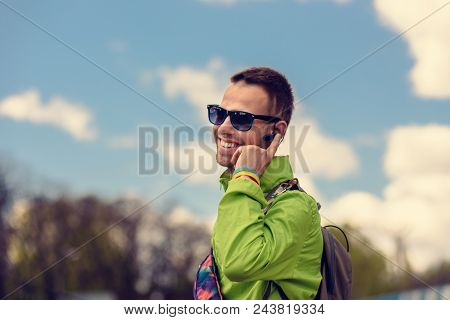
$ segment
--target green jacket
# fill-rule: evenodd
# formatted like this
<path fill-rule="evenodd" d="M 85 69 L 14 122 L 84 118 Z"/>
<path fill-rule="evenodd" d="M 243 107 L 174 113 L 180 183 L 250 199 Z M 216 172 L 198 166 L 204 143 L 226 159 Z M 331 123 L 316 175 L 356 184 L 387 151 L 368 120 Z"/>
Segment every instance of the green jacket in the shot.
<path fill-rule="evenodd" d="M 261 177 L 261 187 L 246 179 L 231 180 L 231 173 L 228 169 L 220 176 L 220 183 L 225 192 L 219 203 L 217 220 L 214 226 L 211 242 L 219 274 L 220 283 L 224 299 L 262 299 L 264 292 L 268 285 L 268 280 L 275 280 L 290 299 L 314 299 L 321 281 L 320 265 L 323 247 L 320 220 L 315 200 L 310 196 L 297 190 L 284 192 L 276 197 L 265 216 L 262 210 L 268 205 L 264 195 L 280 182 L 294 177 L 288 156 L 275 156 Z M 282 299 L 274 286 L 268 299 Z"/>

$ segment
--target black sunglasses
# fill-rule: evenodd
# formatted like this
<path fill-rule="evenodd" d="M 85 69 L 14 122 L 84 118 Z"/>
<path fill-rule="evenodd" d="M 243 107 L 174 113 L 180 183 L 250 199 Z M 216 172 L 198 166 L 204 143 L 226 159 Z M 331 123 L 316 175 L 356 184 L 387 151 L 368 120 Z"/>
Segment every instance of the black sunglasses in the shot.
<path fill-rule="evenodd" d="M 261 115 L 255 115 L 251 113 L 240 111 L 230 111 L 223 108 L 215 104 L 210 104 L 212 105 L 207 105 L 209 121 L 215 125 L 221 125 L 225 120 L 228 115 L 230 115 L 230 119 L 232 126 L 236 129 L 240 131 L 247 131 L 251 129 L 254 119 L 258 119 L 263 120 L 269 122 L 276 122 L 281 120 L 280 118 L 271 116 Z"/>

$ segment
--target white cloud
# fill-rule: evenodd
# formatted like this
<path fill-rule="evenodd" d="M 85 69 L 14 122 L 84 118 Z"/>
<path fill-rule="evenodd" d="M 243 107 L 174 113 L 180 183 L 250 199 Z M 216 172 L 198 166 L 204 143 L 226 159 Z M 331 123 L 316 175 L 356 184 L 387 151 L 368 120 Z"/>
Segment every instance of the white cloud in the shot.
<path fill-rule="evenodd" d="M 293 168 L 301 176 L 305 176 L 306 173 L 310 173 L 314 177 L 320 177 L 333 180 L 344 177 L 357 171 L 359 167 L 359 161 L 356 153 L 350 143 L 344 140 L 333 137 L 323 132 L 315 119 L 305 115 L 300 106 L 296 108 L 300 110 L 295 111 L 284 140 L 279 147 L 277 154 L 289 154 Z M 306 126 L 310 126 L 303 143 L 301 140 L 302 131 L 306 130 Z M 301 160 L 302 156 L 308 167 L 303 166 Z"/>
<path fill-rule="evenodd" d="M 95 129 L 92 127 L 93 117 L 90 111 L 84 106 L 78 103 L 70 102 L 59 96 L 52 97 L 46 105 L 41 100 L 39 90 L 31 89 L 20 94 L 8 96 L 0 102 L 0 115 L 18 121 L 26 121 L 38 124 L 48 124 L 59 128 L 65 131 L 77 140 L 94 140 L 96 137 Z"/>
<path fill-rule="evenodd" d="M 411 175 L 420 175 L 445 172 L 450 173 L 450 149 L 445 146 L 449 146 L 450 128 L 442 125 L 431 124 L 424 126 L 413 125 L 406 127 L 400 127 L 392 130 L 389 135 L 385 163 L 385 170 L 388 176 L 392 178 L 403 177 Z"/>
<path fill-rule="evenodd" d="M 212 58 L 208 63 L 205 68 L 197 68 L 190 66 L 181 66 L 177 68 L 162 67 L 157 73 L 162 81 L 164 93 L 168 98 L 173 99 L 179 97 L 186 99 L 192 105 L 196 107 L 204 120 L 206 117 L 206 105 L 212 103 L 219 103 L 222 99 L 223 93 L 227 85 L 227 80 L 224 76 L 226 72 L 225 64 L 221 58 Z"/>
<path fill-rule="evenodd" d="M 215 217 L 212 215 L 207 218 L 202 218 L 193 212 L 189 208 L 182 206 L 177 206 L 171 210 L 167 217 L 169 222 L 171 226 L 182 225 L 197 225 L 202 227 L 206 227 L 211 233 L 215 222 Z"/>
<path fill-rule="evenodd" d="M 384 189 L 383 196 L 379 197 L 366 192 L 349 192 L 324 207 L 322 214 L 334 221 L 341 222 L 347 221 L 360 228 L 364 234 L 368 235 L 374 244 L 388 254 L 391 258 L 395 259 L 395 236 L 403 237 L 408 249 L 407 253 L 413 266 L 419 271 L 423 270 L 434 262 L 444 258 L 450 259 L 448 228 L 450 224 L 450 149 L 445 147 L 450 139 L 450 126 L 432 125 L 419 126 L 413 125 L 396 128 L 390 131 L 387 137 L 387 149 L 385 154 L 384 165 L 385 171 L 390 180 Z"/>
<path fill-rule="evenodd" d="M 422 19 L 427 15 L 446 3 L 448 5 L 430 17 L 402 36 L 408 44 L 410 53 L 415 62 L 413 67 L 409 74 L 409 78 L 412 84 L 414 93 L 418 96 L 428 98 L 450 98 L 450 48 L 450 22 L 449 13 L 450 7 L 447 0 L 431 0 L 427 1 L 419 0 L 399 0 L 395 1 L 385 0 L 375 0 L 374 5 L 375 9 L 379 16 L 381 22 L 398 33 L 402 32 Z"/>

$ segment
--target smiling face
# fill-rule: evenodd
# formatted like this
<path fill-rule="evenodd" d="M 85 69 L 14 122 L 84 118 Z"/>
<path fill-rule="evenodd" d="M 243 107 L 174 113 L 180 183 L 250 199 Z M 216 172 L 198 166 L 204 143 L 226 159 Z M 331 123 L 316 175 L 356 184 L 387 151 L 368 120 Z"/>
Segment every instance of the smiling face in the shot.
<path fill-rule="evenodd" d="M 244 145 L 255 145 L 265 149 L 271 144 L 262 140 L 264 136 L 272 133 L 275 128 L 284 135 L 287 125 L 285 121 L 280 121 L 276 124 L 257 119 L 254 120 L 252 128 L 247 131 L 239 131 L 232 126 L 229 115 L 222 124 L 213 126 L 213 132 L 217 148 L 216 161 L 222 166 L 227 167 L 231 167 L 231 158 L 238 147 Z M 243 111 L 259 115 L 265 115 L 276 116 L 275 110 L 271 110 L 273 105 L 267 92 L 260 85 L 247 84 L 243 81 L 239 81 L 230 85 L 226 90 L 220 106 L 228 110 L 236 110 Z"/>

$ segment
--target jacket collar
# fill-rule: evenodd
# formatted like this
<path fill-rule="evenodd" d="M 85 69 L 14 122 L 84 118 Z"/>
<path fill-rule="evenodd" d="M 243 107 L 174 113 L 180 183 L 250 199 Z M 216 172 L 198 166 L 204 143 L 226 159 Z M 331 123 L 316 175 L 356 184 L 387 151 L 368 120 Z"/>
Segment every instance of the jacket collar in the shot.
<path fill-rule="evenodd" d="M 267 167 L 260 179 L 261 184 L 261 188 L 264 194 L 268 192 L 278 184 L 285 180 L 293 178 L 293 174 L 288 155 L 283 156 L 275 156 Z M 219 181 L 221 188 L 225 191 L 227 190 L 229 181 L 231 180 L 232 172 L 228 167 L 220 176 Z"/>

